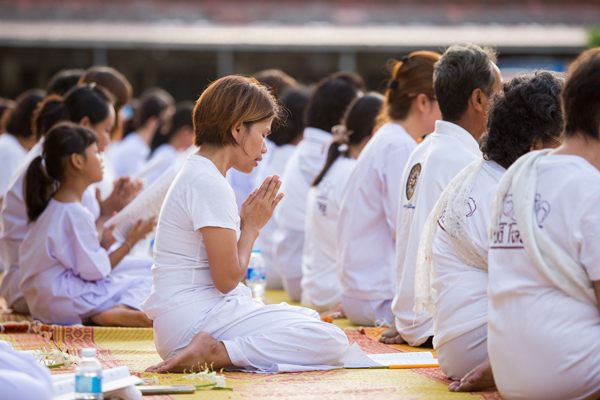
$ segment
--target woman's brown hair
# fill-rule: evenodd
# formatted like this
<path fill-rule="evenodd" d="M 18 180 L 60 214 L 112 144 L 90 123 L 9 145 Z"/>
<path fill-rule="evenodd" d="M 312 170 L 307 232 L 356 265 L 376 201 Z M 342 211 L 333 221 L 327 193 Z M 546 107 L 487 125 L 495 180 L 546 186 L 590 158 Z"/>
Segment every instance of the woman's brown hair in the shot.
<path fill-rule="evenodd" d="M 435 100 L 435 92 L 433 86 L 433 77 L 434 65 L 438 60 L 442 56 L 438 53 L 427 51 L 417 51 L 406 56 L 400 61 L 393 61 L 391 66 L 392 78 L 389 82 L 385 95 L 385 102 L 378 119 L 378 125 L 394 120 L 402 120 L 408 116 L 414 98 L 421 93 Z"/>
<path fill-rule="evenodd" d="M 280 107 L 276 99 L 267 87 L 259 83 L 255 78 L 234 75 L 224 77 L 211 83 L 198 99 L 194 110 L 193 119 L 195 136 L 194 140 L 197 147 L 208 142 L 220 147 L 238 144 L 230 131 L 239 122 L 249 125 L 253 123 L 274 117 L 278 118 L 280 114 Z"/>
<path fill-rule="evenodd" d="M 79 84 L 91 83 L 95 83 L 100 86 L 109 91 L 114 96 L 115 122 L 111 135 L 111 140 L 120 140 L 123 135 L 123 128 L 120 121 L 119 112 L 122 107 L 130 102 L 132 97 L 132 88 L 128 80 L 119 72 L 113 68 L 104 66 L 94 66 L 85 71 L 79 80 Z"/>

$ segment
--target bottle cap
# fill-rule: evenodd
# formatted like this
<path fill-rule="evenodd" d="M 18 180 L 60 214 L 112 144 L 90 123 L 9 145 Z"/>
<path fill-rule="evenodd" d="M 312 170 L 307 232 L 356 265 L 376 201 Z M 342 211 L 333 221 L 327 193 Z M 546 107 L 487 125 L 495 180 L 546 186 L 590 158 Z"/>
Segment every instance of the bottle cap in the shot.
<path fill-rule="evenodd" d="M 253 248 L 252 253 L 256 253 L 260 254 L 261 252 L 261 250 L 259 249 L 254 249 Z"/>
<path fill-rule="evenodd" d="M 84 348 L 81 353 L 82 355 L 82 357 L 95 357 L 96 355 L 96 349 L 94 348 Z"/>

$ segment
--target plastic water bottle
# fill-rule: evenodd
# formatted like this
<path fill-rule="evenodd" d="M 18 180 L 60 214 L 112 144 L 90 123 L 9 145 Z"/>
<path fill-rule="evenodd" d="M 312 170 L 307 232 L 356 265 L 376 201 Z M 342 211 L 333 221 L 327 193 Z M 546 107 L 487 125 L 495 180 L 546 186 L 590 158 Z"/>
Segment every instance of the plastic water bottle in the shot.
<path fill-rule="evenodd" d="M 260 250 L 252 250 L 251 256 L 247 271 L 246 280 L 246 286 L 252 290 L 252 297 L 263 302 L 263 304 L 266 300 L 266 295 L 265 291 L 266 287 L 266 269 L 264 259 L 262 258 Z"/>
<path fill-rule="evenodd" d="M 75 369 L 75 399 L 82 400 L 103 400 L 102 385 L 102 368 L 99 362 L 96 358 L 96 349 L 92 348 L 86 348 L 82 350 L 82 360 Z"/>

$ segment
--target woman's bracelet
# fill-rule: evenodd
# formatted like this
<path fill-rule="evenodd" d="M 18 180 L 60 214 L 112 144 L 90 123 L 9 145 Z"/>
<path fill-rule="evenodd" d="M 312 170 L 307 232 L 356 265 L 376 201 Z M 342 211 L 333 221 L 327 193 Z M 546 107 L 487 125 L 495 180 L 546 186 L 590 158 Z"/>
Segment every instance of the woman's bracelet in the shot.
<path fill-rule="evenodd" d="M 129 253 L 132 249 L 132 247 L 130 243 L 126 240 L 124 243 L 125 244 L 128 246 L 129 249 Z"/>

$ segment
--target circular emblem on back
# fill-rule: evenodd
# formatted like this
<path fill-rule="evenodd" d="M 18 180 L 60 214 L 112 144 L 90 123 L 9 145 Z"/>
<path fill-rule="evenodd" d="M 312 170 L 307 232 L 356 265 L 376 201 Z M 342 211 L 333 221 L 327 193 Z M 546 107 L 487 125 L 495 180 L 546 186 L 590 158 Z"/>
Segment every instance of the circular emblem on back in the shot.
<path fill-rule="evenodd" d="M 406 196 L 408 200 L 409 200 L 413 197 L 415 190 L 421 171 L 421 167 L 420 163 L 417 163 L 411 168 L 406 187 Z"/>

